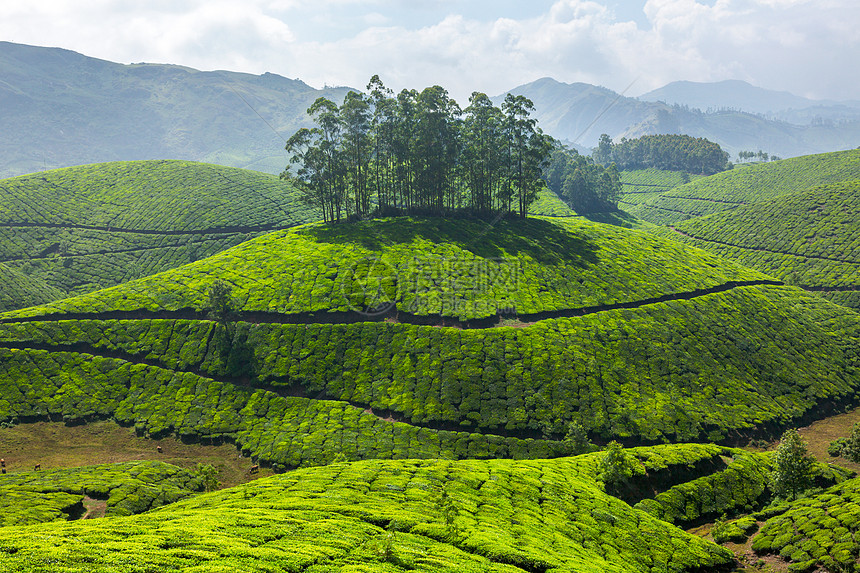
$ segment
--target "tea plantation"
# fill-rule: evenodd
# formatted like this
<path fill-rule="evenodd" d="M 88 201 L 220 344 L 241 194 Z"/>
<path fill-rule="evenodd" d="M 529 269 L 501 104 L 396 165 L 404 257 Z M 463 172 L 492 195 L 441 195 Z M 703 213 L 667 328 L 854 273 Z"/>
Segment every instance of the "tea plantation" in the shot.
<path fill-rule="evenodd" d="M 830 571 L 857 571 L 860 548 L 860 478 L 854 478 L 832 487 L 817 495 L 799 500 L 753 516 L 763 523 L 752 542 L 752 548 L 756 553 L 778 555 L 796 564 L 794 569 L 800 571 L 811 571 L 822 565 Z"/>
<path fill-rule="evenodd" d="M 50 286 L 40 279 L 26 275 L 19 270 L 0 263 L 0 312 L 23 307 L 38 305 L 62 298 L 63 294 L 59 289 Z"/>
<path fill-rule="evenodd" d="M 83 513 L 83 496 L 106 501 L 106 516 L 124 516 L 141 513 L 148 510 L 175 502 L 203 489 L 201 478 L 172 465 L 159 462 L 128 462 L 69 469 L 47 470 L 0 475 L 0 526 L 21 525 L 73 518 Z"/>
<path fill-rule="evenodd" d="M 620 208 L 631 212 L 635 211 L 635 207 L 648 202 L 665 192 L 684 184 L 703 177 L 702 175 L 690 174 L 674 171 L 662 170 L 654 168 L 635 170 L 627 170 L 621 172 L 622 191 L 619 203 Z"/>
<path fill-rule="evenodd" d="M 712 214 L 803 191 L 814 186 L 852 180 L 860 178 L 860 150 L 851 150 L 798 157 L 773 162 L 739 167 L 674 188 L 637 205 L 622 205 L 626 210 L 637 217 L 653 223 L 670 225 L 689 219 Z"/>
<path fill-rule="evenodd" d="M 834 301 L 860 309 L 860 223 L 860 179 L 818 187 L 774 200 L 762 202 L 714 215 L 681 222 L 676 228 L 681 240 L 810 290 L 819 292 Z"/>
<path fill-rule="evenodd" d="M 325 463 L 343 454 L 348 459 L 399 457 L 539 457 L 567 453 L 562 439 L 571 423 L 579 422 L 594 438 L 644 440 L 728 440 L 738 432 L 767 431 L 809 414 L 831 401 L 854 400 L 858 381 L 860 322 L 858 314 L 697 250 L 647 234 L 574 219 L 555 223 L 539 220 L 501 224 L 489 231 L 482 222 L 393 219 L 346 226 L 311 226 L 269 234 L 192 265 L 55 304 L 7 313 L 0 319 L 0 420 L 58 418 L 77 421 L 108 416 L 152 434 L 175 432 L 190 439 L 225 437 L 261 460 L 286 467 Z M 226 325 L 206 319 L 204 293 L 217 277 L 231 283 L 242 310 Z M 376 314 L 361 311 L 370 295 L 397 308 Z M 366 260 L 382 261 L 383 274 L 368 273 Z"/>
<path fill-rule="evenodd" d="M 240 169 L 183 161 L 137 161 L 107 163 L 72 167 L 0 180 L 0 262 L 64 293 L 88 292 L 172 268 L 209 256 L 270 230 L 318 220 L 318 215 L 297 201 L 296 190 L 275 176 Z M 33 301 L 25 297 L 13 304 L 15 308 L 33 305 Z"/>
<path fill-rule="evenodd" d="M 728 283 L 770 280 L 766 275 L 664 239 L 576 218 L 504 220 L 491 226 L 481 221 L 395 218 L 343 225 L 315 225 L 271 233 L 204 260 L 120 286 L 8 314 L 10 318 L 63 314 L 146 310 L 151 312 L 202 309 L 208 288 L 219 278 L 233 286 L 233 293 L 243 311 L 285 314 L 363 311 L 391 304 L 412 315 L 449 317 L 461 321 L 496 317 L 500 313 L 524 315 L 627 303 L 717 287 Z"/>
<path fill-rule="evenodd" d="M 655 572 L 709 570 L 731 564 L 732 553 L 606 494 L 596 475 L 602 453 L 569 458 L 535 461 L 490 460 L 486 461 L 366 461 L 300 470 L 187 500 L 138 516 L 0 529 L 0 566 L 5 571 L 230 571 L 461 571 Z M 631 449 L 629 453 L 635 461 L 635 481 L 658 492 L 685 480 L 726 472 L 724 459 L 744 453 L 707 444 Z"/>

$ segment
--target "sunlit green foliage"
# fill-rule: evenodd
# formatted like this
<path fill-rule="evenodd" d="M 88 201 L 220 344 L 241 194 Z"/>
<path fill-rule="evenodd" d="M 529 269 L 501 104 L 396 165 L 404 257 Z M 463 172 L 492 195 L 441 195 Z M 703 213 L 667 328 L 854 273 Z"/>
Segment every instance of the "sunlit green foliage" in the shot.
<path fill-rule="evenodd" d="M 592 473 L 601 453 L 584 456 L 546 461 L 372 461 L 312 468 L 205 495 L 139 516 L 86 522 L 45 524 L 37 527 L 0 529 L 0 563 L 8 572 L 48 565 L 68 571 L 109 571 L 119 567 L 126 571 L 195 569 L 202 571 L 321 571 L 325 568 L 384 571 L 516 572 L 535 571 L 622 573 L 683 571 L 729 564 L 731 552 L 638 511 L 603 492 Z M 656 448 L 657 458 L 701 454 L 697 445 Z M 643 462 L 647 464 L 649 449 L 641 450 Z"/>
<path fill-rule="evenodd" d="M 21 525 L 69 518 L 83 512 L 83 496 L 107 501 L 106 516 L 123 516 L 141 513 L 148 510 L 175 502 L 204 489 L 204 479 L 172 465 L 153 461 L 139 461 L 68 469 L 46 469 L 38 471 L 0 475 L 0 526 Z"/>
<path fill-rule="evenodd" d="M 234 285 L 233 292 L 244 311 L 297 313 L 363 310 L 377 303 L 394 303 L 399 310 L 418 315 L 437 315 L 467 319 L 493 317 L 499 312 L 523 314 L 605 305 L 718 286 L 728 282 L 766 279 L 765 275 L 662 238 L 578 219 L 498 221 L 493 227 L 478 221 L 392 218 L 352 224 L 348 226 L 314 225 L 271 233 L 208 259 L 102 291 L 7 315 L 30 316 L 51 313 L 195 309 L 205 308 L 207 290 L 218 278 Z"/>
<path fill-rule="evenodd" d="M 227 382 L 221 382 L 193 374 L 91 355 L 65 352 L 23 351 L 1 350 L 0 355 L 3 371 L 0 378 L 0 420 L 51 417 L 72 423 L 111 416 L 123 425 L 134 425 L 139 433 L 158 436 L 173 433 L 187 440 L 227 439 L 261 462 L 283 468 L 329 463 L 340 454 L 351 460 L 374 458 L 429 458 L 552 457 L 570 453 L 567 444 L 557 441 L 508 438 L 500 436 L 437 430 L 387 420 L 346 402 L 280 395 L 271 390 L 256 390 Z"/>
<path fill-rule="evenodd" d="M 813 186 L 857 179 L 860 175 L 860 149 L 799 157 L 735 169 L 697 180 L 662 194 L 639 206 L 626 209 L 633 214 L 652 223 L 672 224 L 688 219 L 711 214 L 803 191 Z"/>
<path fill-rule="evenodd" d="M 619 203 L 621 208 L 627 211 L 634 211 L 633 206 L 646 203 L 660 194 L 674 188 L 702 177 L 702 175 L 650 168 L 635 170 L 626 170 L 620 172 L 622 187 Z"/>
<path fill-rule="evenodd" d="M 822 566 L 831 571 L 858 571 L 857 560 L 860 555 L 860 545 L 857 540 L 860 533 L 860 477 L 844 482 L 814 496 L 800 499 L 784 507 L 781 513 L 768 519 L 753 540 L 752 547 L 758 553 L 777 554 L 800 565 Z"/>
<path fill-rule="evenodd" d="M 714 517 L 740 509 L 755 503 L 764 496 L 769 482 L 771 463 L 768 455 L 751 453 L 735 450 L 727 463 L 724 462 L 721 470 L 694 480 L 677 485 L 651 499 L 644 500 L 635 506 L 667 522 L 678 524 L 693 522 L 703 517 Z"/>
<path fill-rule="evenodd" d="M 860 325 L 857 314 L 790 287 L 741 287 L 687 301 L 674 301 L 539 322 L 524 328 L 459 329 L 380 322 L 345 324 L 237 324 L 233 349 L 251 352 L 246 374 L 252 382 L 293 394 L 327 397 L 383 412 L 394 412 L 410 423 L 431 426 L 441 424 L 470 431 L 509 431 L 563 438 L 570 422 L 578 422 L 594 436 L 719 440 L 730 431 L 801 416 L 822 401 L 855 395 Z M 0 344 L 24 348 L 57 348 L 57 352 L 14 350 L 0 361 L 0 403 L 0 418 L 37 415 L 37 404 L 51 404 L 50 412 L 78 417 L 112 414 L 117 405 L 95 388 L 116 387 L 122 391 L 129 382 L 141 385 L 137 417 L 156 431 L 173 429 L 206 435 L 180 414 L 153 416 L 147 407 L 176 408 L 168 392 L 160 395 L 154 381 L 166 375 L 194 388 L 203 383 L 194 373 L 217 377 L 230 376 L 230 354 L 225 356 L 215 336 L 219 326 L 206 320 L 71 320 L 12 323 L 0 325 Z M 70 377 L 65 371 L 84 361 L 81 355 L 59 351 L 67 349 L 152 363 L 166 369 L 149 381 L 134 382 L 141 366 L 114 366 Z M 183 400 L 197 409 L 218 411 L 218 399 L 191 389 Z M 330 455 L 301 451 L 287 456 L 301 462 L 309 458 L 331 459 Z M 271 414 L 272 424 L 289 422 L 279 407 Z M 230 410 L 240 410 L 247 396 L 229 400 Z M 229 397 L 237 390 L 225 383 L 215 386 Z M 283 398 L 288 403 L 307 408 L 305 398 Z M 221 418 L 236 421 L 236 413 Z"/>
<path fill-rule="evenodd" d="M 812 468 L 814 464 L 814 458 L 809 454 L 805 443 L 796 429 L 788 429 L 783 434 L 773 457 L 773 470 L 771 476 L 771 488 L 776 495 L 794 499 L 812 484 Z"/>
<path fill-rule="evenodd" d="M 42 304 L 62 298 L 63 294 L 59 289 L 50 286 L 43 280 L 26 274 L 19 269 L 0 263 L 0 312 L 30 306 Z"/>

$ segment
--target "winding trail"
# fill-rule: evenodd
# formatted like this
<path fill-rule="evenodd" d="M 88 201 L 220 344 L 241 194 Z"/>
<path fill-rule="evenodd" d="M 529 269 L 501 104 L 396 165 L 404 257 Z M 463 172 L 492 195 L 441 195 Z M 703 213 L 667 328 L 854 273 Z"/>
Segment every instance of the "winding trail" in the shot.
<path fill-rule="evenodd" d="M 351 311 L 327 312 L 309 312 L 286 314 L 261 311 L 245 311 L 236 313 L 236 321 L 257 324 L 350 324 L 364 322 L 383 322 L 391 324 L 403 323 L 423 326 L 468 329 L 482 329 L 512 326 L 517 327 L 531 326 L 539 321 L 562 318 L 574 318 L 607 311 L 622 309 L 634 309 L 649 305 L 671 301 L 685 301 L 742 287 L 759 286 L 783 286 L 784 282 L 773 280 L 757 280 L 753 281 L 732 281 L 709 288 L 663 295 L 634 301 L 534 313 L 522 313 L 499 314 L 479 319 L 461 320 L 456 317 L 433 315 L 416 315 L 400 310 L 393 304 L 369 312 Z M 189 320 L 211 320 L 206 312 L 193 309 L 150 311 L 146 310 L 97 312 L 93 313 L 58 313 L 16 318 L 0 318 L 0 324 L 59 321 L 64 320 L 152 320 L 156 319 Z"/>

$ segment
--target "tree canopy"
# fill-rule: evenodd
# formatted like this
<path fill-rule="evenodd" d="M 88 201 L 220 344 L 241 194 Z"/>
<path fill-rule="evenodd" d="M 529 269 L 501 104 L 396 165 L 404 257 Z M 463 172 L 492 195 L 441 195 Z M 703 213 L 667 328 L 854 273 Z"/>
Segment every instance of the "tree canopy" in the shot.
<path fill-rule="evenodd" d="M 609 135 L 603 134 L 592 155 L 596 163 L 607 165 L 614 162 L 620 170 L 628 170 L 654 168 L 666 170 L 683 171 L 691 173 L 714 174 L 728 169 L 729 154 L 721 149 L 719 145 L 704 138 L 696 138 L 686 135 L 669 134 L 657 135 L 648 135 L 634 139 L 623 138 L 617 143 L 613 143 Z"/>
<path fill-rule="evenodd" d="M 611 211 L 617 210 L 617 205 L 621 192 L 620 174 L 614 163 L 606 167 L 595 163 L 592 158 L 581 155 L 575 150 L 557 145 L 552 152 L 549 164 L 544 171 L 544 176 L 549 188 L 562 198 L 575 211 L 580 214 Z"/>
<path fill-rule="evenodd" d="M 340 106 L 325 98 L 320 98 L 307 110 L 317 126 L 297 131 L 285 145 L 296 171 L 285 170 L 281 177 L 293 179 L 301 188 L 303 201 L 322 210 L 326 221 L 336 221 L 375 214 L 427 214 L 440 215 L 461 211 L 489 214 L 514 212 L 523 218 L 545 182 L 541 176 L 552 148 L 552 140 L 541 132 L 532 116 L 534 104 L 525 97 L 508 94 L 499 108 L 484 93 L 474 92 L 465 111 L 438 85 L 419 91 L 405 89 L 395 96 L 375 75 L 367 86 L 367 94 L 349 92 Z"/>

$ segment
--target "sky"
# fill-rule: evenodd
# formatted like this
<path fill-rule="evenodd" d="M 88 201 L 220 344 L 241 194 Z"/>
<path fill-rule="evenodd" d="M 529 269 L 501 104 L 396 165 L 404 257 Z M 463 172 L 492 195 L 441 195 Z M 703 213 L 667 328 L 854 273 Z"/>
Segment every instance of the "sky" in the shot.
<path fill-rule="evenodd" d="M 860 3 L 855 0 L 319 0 L 28 0 L 0 3 L 0 40 L 70 49 L 91 56 L 122 63 L 146 62 L 179 64 L 203 70 L 221 69 L 259 74 L 269 72 L 301 80 L 315 87 L 344 86 L 363 88 L 374 73 L 395 90 L 440 84 L 462 103 L 474 90 L 494 95 L 546 76 L 566 83 L 587 82 L 635 96 L 677 80 L 706 82 L 737 78 L 762 87 L 818 99 L 860 100 Z"/>

